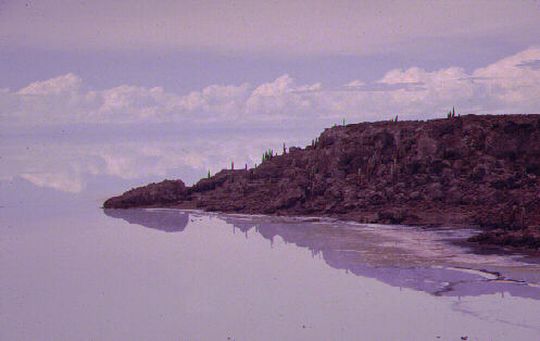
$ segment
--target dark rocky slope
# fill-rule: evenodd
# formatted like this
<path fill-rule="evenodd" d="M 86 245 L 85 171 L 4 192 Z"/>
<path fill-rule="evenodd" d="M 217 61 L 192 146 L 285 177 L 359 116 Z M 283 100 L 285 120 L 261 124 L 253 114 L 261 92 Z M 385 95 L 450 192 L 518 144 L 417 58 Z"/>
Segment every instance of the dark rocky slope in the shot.
<path fill-rule="evenodd" d="M 228 212 L 298 215 L 320 215 L 373 223 L 422 225 L 479 226 L 487 231 L 473 239 L 478 242 L 536 248 L 540 248 L 540 115 L 468 116 L 426 121 L 382 122 L 353 124 L 326 129 L 313 145 L 302 149 L 293 147 L 283 155 L 275 156 L 253 169 L 245 170 L 224 170 L 210 178 L 201 180 L 192 187 L 185 187 L 183 181 L 166 181 L 131 190 L 104 203 L 104 208 L 119 208 L 153 206 L 170 206 Z"/>

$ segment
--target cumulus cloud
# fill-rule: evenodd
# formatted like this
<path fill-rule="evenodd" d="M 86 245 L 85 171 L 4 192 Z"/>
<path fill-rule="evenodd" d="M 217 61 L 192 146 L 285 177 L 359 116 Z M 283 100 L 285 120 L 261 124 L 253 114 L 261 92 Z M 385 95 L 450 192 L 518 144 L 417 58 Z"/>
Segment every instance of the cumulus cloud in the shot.
<path fill-rule="evenodd" d="M 0 171 L 0 179 L 20 176 L 34 184 L 71 192 L 84 191 L 87 176 L 107 176 L 124 179 L 178 177 L 194 181 L 209 169 L 214 172 L 228 166 L 232 160 L 240 167 L 246 162 L 251 165 L 259 161 L 260 152 L 270 147 L 279 150 L 282 143 L 302 145 L 308 142 L 317 131 L 344 118 L 349 122 L 386 119 L 398 114 L 402 118 L 420 119 L 443 116 L 453 106 L 461 113 L 537 113 L 540 106 L 540 68 L 534 67 L 540 58 L 540 48 L 531 48 L 470 72 L 458 67 L 428 70 L 417 67 L 390 70 L 375 82 L 352 80 L 339 88 L 327 88 L 320 83 L 300 84 L 291 76 L 286 74 L 263 84 L 216 84 L 185 94 L 172 93 L 161 87 L 146 87 L 125 85 L 103 90 L 86 89 L 84 80 L 73 74 L 35 82 L 15 91 L 0 89 L 0 127 L 5 132 L 29 127 L 66 127 L 91 123 L 96 135 L 100 136 L 99 128 L 108 127 L 111 134 L 125 133 L 122 123 L 130 123 L 131 138 L 106 142 L 94 137 L 87 143 L 68 141 L 64 143 L 44 143 L 38 139 L 29 149 L 27 138 L 0 146 L 4 164 Z M 174 127 L 182 127 L 182 131 L 169 130 L 169 137 L 150 135 L 136 127 L 147 127 L 148 123 Z M 199 131 L 204 127 L 237 127 L 245 130 L 234 135 L 227 129 L 215 134 Z M 275 127 L 291 127 L 295 131 L 264 132 Z"/>
<path fill-rule="evenodd" d="M 477 79 L 476 83 L 480 85 L 484 91 L 483 96 L 488 97 L 493 101 L 493 104 L 503 107 L 515 107 L 523 112 L 529 112 L 533 110 L 539 110 L 540 104 L 540 68 L 528 67 L 524 68 L 523 65 L 534 65 L 535 62 L 540 59 L 540 48 L 531 48 L 474 71 L 472 77 Z"/>
<path fill-rule="evenodd" d="M 161 87 L 146 87 L 125 85 L 103 90 L 85 90 L 84 81 L 72 73 L 43 81 L 37 81 L 17 91 L 0 90 L 0 106 L 2 120 L 7 124 L 36 125 L 83 123 L 183 122 L 188 123 L 216 122 L 223 121 L 239 123 L 297 120 L 322 120 L 337 117 L 346 117 L 350 120 L 363 120 L 386 119 L 389 114 L 402 113 L 408 117 L 423 118 L 440 116 L 452 105 L 467 113 L 515 113 L 532 112 L 540 106 L 540 69 L 533 66 L 540 58 L 540 48 L 531 48 L 468 73 L 461 67 L 452 67 L 431 71 L 416 67 L 390 70 L 378 81 L 369 83 L 359 80 L 352 80 L 340 88 L 325 88 L 321 83 L 299 84 L 288 73 L 264 84 L 212 85 L 184 95 L 170 92 Z"/>
<path fill-rule="evenodd" d="M 399 86 L 389 91 L 379 92 L 377 95 L 388 104 L 393 107 L 396 112 L 404 111 L 421 112 L 426 112 L 431 115 L 436 114 L 440 114 L 441 110 L 455 104 L 459 104 L 463 110 L 474 110 L 469 105 L 463 106 L 467 99 L 473 99 L 474 95 L 474 90 L 472 84 L 467 80 L 468 76 L 462 68 L 453 67 L 430 72 L 420 68 L 415 67 L 405 70 L 392 70 L 386 73 L 379 83 L 384 85 Z"/>
<path fill-rule="evenodd" d="M 350 90 L 354 90 L 340 96 L 343 108 L 361 107 L 372 120 L 377 117 L 373 114 L 388 112 L 403 113 L 408 117 L 425 118 L 438 116 L 450 107 L 456 105 L 465 113 L 489 114 L 500 113 L 537 113 L 540 106 L 540 69 L 531 68 L 522 66 L 532 63 L 540 58 L 540 48 L 531 48 L 468 73 L 463 68 L 453 67 L 430 71 L 417 67 L 389 70 L 379 81 L 371 85 L 355 80 L 345 86 Z"/>
<path fill-rule="evenodd" d="M 76 75 L 72 73 L 68 73 L 68 74 L 56 77 L 48 80 L 42 81 L 38 81 L 34 82 L 23 88 L 18 91 L 17 94 L 22 95 L 57 95 L 73 93 L 79 91 L 82 83 L 82 79 Z"/>
<path fill-rule="evenodd" d="M 277 117 L 281 119 L 284 117 L 307 113 L 311 110 L 315 110 L 316 101 L 316 97 L 313 93 L 323 90 L 321 83 L 306 85 L 296 85 L 294 79 L 287 74 L 278 77 L 275 81 L 262 84 L 256 87 L 251 93 L 245 104 L 245 109 L 248 113 L 268 118 Z"/>
<path fill-rule="evenodd" d="M 191 91 L 188 95 L 182 96 L 177 99 L 177 104 L 176 109 L 185 115 L 191 113 L 199 113 L 198 118 L 210 120 L 223 119 L 232 119 L 237 118 L 243 114 L 243 107 L 249 95 L 250 84 L 245 83 L 240 85 L 211 85 L 206 87 L 200 91 Z"/>

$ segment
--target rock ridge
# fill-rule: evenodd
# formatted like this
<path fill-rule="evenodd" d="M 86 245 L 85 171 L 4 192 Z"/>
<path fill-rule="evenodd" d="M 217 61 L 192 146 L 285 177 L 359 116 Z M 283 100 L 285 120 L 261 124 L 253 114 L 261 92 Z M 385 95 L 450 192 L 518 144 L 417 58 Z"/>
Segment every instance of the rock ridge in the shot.
<path fill-rule="evenodd" d="M 484 229 L 484 233 L 472 238 L 474 242 L 540 249 L 540 115 L 468 115 L 427 121 L 375 122 L 352 124 L 325 129 L 312 144 L 304 148 L 291 147 L 286 153 L 269 157 L 256 168 L 237 170 L 223 170 L 209 178 L 202 179 L 191 187 L 186 187 L 181 180 L 168 180 L 133 189 L 104 202 L 104 208 L 155 207 L 194 208 L 215 211 L 260 214 L 330 216 L 359 222 L 437 226 L 476 226 Z"/>

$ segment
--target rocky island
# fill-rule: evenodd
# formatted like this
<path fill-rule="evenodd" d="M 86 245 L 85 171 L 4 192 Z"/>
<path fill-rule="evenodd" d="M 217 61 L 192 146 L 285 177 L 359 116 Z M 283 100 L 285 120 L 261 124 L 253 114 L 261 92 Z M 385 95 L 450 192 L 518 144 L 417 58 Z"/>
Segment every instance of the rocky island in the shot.
<path fill-rule="evenodd" d="M 282 154 L 266 153 L 263 162 L 255 168 L 236 170 L 223 170 L 188 187 L 180 180 L 168 180 L 133 189 L 105 201 L 104 208 L 157 207 L 172 207 L 255 214 L 327 216 L 367 223 L 398 224 L 432 226 L 479 227 L 484 231 L 472 238 L 474 242 L 535 249 L 540 249 L 540 115 L 468 115 L 425 121 L 390 121 L 342 125 L 327 129 L 307 147 L 284 149 Z"/>

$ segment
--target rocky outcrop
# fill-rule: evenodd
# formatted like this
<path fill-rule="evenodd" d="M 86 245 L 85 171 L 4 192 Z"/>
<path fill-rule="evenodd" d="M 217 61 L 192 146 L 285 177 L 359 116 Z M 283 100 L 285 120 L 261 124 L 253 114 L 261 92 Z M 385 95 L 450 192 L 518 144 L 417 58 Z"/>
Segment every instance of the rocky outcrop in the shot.
<path fill-rule="evenodd" d="M 132 189 L 119 196 L 113 197 L 104 202 L 104 208 L 119 208 L 142 207 L 168 205 L 174 204 L 180 201 L 187 199 L 187 189 L 182 180 L 165 180 L 159 183 L 153 183 L 143 187 Z"/>
<path fill-rule="evenodd" d="M 304 148 L 290 148 L 289 152 L 270 158 L 256 168 L 245 170 L 225 170 L 188 188 L 180 181 L 168 181 L 134 189 L 107 201 L 104 206 L 110 208 L 150 206 L 171 206 L 229 212 L 299 215 L 331 216 L 363 222 L 395 224 L 429 225 L 478 226 L 498 233 L 527 234 L 527 242 L 516 246 L 538 246 L 529 240 L 540 230 L 540 115 L 468 116 L 422 121 L 360 123 L 326 129 L 313 144 Z M 499 243 L 497 238 L 478 237 L 477 242 Z"/>

